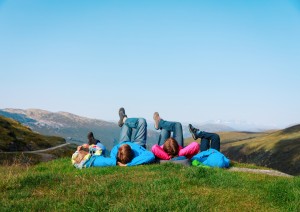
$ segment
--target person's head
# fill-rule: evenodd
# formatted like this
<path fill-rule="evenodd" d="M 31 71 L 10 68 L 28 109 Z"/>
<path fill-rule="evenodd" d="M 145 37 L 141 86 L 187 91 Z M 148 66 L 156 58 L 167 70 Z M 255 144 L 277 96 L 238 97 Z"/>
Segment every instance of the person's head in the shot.
<path fill-rule="evenodd" d="M 123 163 L 121 164 L 126 164 L 130 162 L 133 158 L 133 153 L 131 147 L 127 144 L 125 144 L 120 147 L 119 146 L 117 157 L 117 161 Z"/>
<path fill-rule="evenodd" d="M 174 157 L 178 156 L 179 150 L 179 146 L 177 142 L 174 138 L 170 137 L 172 138 L 168 138 L 165 142 L 163 146 L 164 151 L 170 156 L 173 158 Z"/>
<path fill-rule="evenodd" d="M 95 138 L 94 137 L 93 132 L 89 132 L 87 136 L 89 143 L 88 141 L 89 145 L 96 144 L 95 142 Z"/>

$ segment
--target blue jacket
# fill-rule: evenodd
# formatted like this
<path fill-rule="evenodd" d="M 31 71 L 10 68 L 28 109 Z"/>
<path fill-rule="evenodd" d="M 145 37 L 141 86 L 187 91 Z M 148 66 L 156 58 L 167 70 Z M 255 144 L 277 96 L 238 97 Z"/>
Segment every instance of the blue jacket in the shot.
<path fill-rule="evenodd" d="M 137 144 L 130 142 L 123 142 L 113 147 L 113 149 L 111 151 L 111 158 L 115 158 L 115 160 L 116 160 L 119 147 L 125 144 L 128 144 L 131 148 L 133 152 L 134 156 L 131 162 L 128 163 L 127 166 L 132 166 L 149 163 L 153 162 L 155 159 L 155 157 L 153 153 L 149 151 Z"/>
<path fill-rule="evenodd" d="M 112 166 L 116 166 L 117 162 L 117 155 L 119 147 L 125 144 L 128 144 L 131 148 L 133 152 L 134 156 L 134 157 L 131 162 L 128 163 L 127 166 L 133 166 L 143 164 L 150 163 L 155 160 L 155 157 L 153 153 L 149 151 L 137 144 L 130 142 L 123 142 L 113 147 L 111 151 L 110 158 L 107 158 L 101 155 L 102 156 L 92 156 L 89 161 L 85 164 L 85 167 L 99 167 Z"/>
<path fill-rule="evenodd" d="M 196 160 L 202 163 L 207 166 L 214 167 L 224 168 L 228 168 L 230 164 L 230 160 L 223 155 L 223 154 L 218 151 L 214 149 L 211 149 L 204 151 L 194 156 L 191 160 Z"/>

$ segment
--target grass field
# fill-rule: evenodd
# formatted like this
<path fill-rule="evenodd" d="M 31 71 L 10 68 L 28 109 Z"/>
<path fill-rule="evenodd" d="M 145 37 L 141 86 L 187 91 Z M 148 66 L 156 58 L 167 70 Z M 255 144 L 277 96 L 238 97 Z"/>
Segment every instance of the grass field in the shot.
<path fill-rule="evenodd" d="M 0 166 L 0 211 L 105 211 L 109 210 L 114 211 L 201 211 L 205 210 L 230 211 L 300 211 L 300 177 L 284 178 L 256 174 L 228 172 L 222 169 L 209 169 L 194 167 L 186 167 L 174 164 L 150 165 L 131 167 L 121 167 L 93 168 L 78 170 L 72 167 L 69 159 L 60 159 L 32 166 Z"/>

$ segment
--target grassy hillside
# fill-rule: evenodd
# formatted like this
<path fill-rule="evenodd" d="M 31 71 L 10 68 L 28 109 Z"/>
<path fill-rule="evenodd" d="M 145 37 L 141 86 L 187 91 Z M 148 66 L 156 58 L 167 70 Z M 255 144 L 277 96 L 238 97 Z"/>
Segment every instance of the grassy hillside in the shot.
<path fill-rule="evenodd" d="M 11 119 L 0 116 L 0 151 L 23 151 L 43 149 L 65 143 L 65 141 L 63 138 L 51 136 L 45 136 L 34 132 L 29 128 L 20 124 L 20 123 Z"/>
<path fill-rule="evenodd" d="M 218 135 L 220 135 L 221 143 L 221 144 L 238 141 L 245 140 L 253 138 L 256 138 L 262 136 L 267 135 L 273 132 L 274 131 L 269 131 L 265 132 L 217 132 Z M 193 138 L 188 138 L 184 140 L 186 145 L 194 141 Z M 198 139 L 197 142 L 200 142 L 200 139 Z"/>
<path fill-rule="evenodd" d="M 78 170 L 72 167 L 69 159 L 61 159 L 31 167 L 7 166 L 0 167 L 0 211 L 108 211 L 202 211 L 206 210 L 227 211 L 300 211 L 300 178 L 282 178 L 256 174 L 231 172 L 220 169 L 209 169 L 194 167 L 185 167 L 173 164 L 139 166 L 135 167 L 121 167 L 93 168 Z"/>
<path fill-rule="evenodd" d="M 270 133 L 265 135 L 233 142 L 228 142 L 223 143 L 222 147 L 222 151 L 230 158 L 242 162 L 248 162 L 270 167 L 290 174 L 299 175 L 300 173 L 300 124 L 286 129 Z"/>

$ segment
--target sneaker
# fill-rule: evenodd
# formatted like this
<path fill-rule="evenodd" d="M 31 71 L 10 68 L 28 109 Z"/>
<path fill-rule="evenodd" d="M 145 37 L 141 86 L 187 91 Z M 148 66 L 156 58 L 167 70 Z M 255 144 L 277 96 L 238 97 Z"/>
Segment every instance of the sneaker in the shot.
<path fill-rule="evenodd" d="M 159 122 L 161 119 L 158 112 L 155 112 L 153 116 L 154 121 L 155 121 L 154 127 L 157 131 L 159 128 Z"/>
<path fill-rule="evenodd" d="M 120 108 L 119 110 L 119 114 L 120 120 L 118 122 L 119 127 L 122 127 L 124 124 L 124 118 L 127 118 L 127 115 L 125 113 L 125 109 L 124 108 Z"/>
<path fill-rule="evenodd" d="M 198 137 L 196 133 L 198 133 L 196 132 L 200 130 L 196 128 L 194 128 L 190 123 L 188 126 L 189 130 L 192 135 L 193 139 L 196 140 L 198 139 Z"/>

